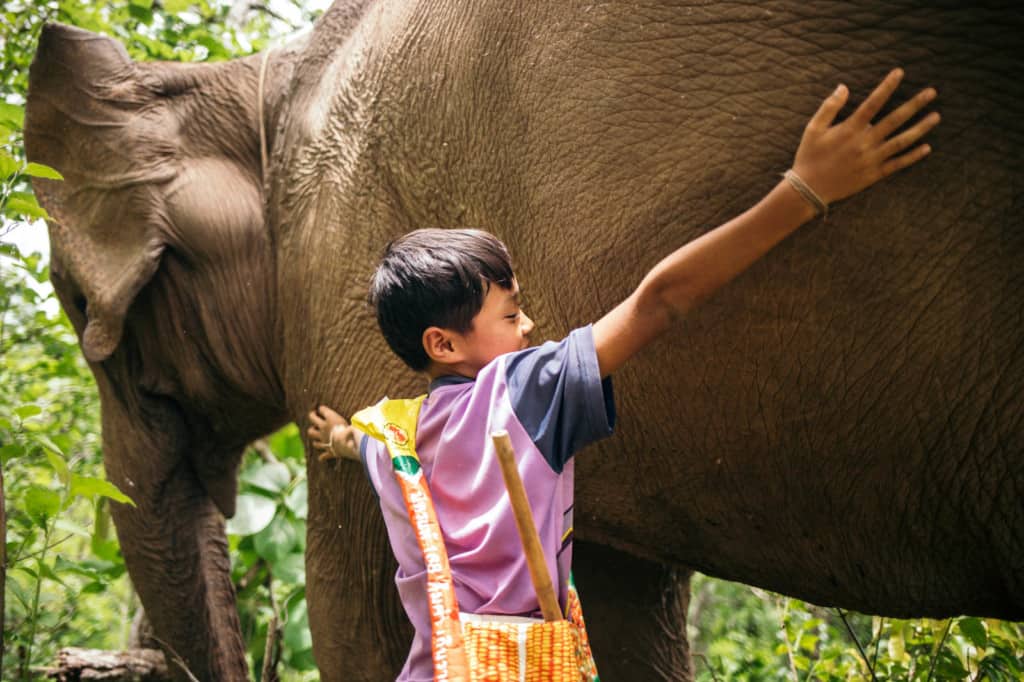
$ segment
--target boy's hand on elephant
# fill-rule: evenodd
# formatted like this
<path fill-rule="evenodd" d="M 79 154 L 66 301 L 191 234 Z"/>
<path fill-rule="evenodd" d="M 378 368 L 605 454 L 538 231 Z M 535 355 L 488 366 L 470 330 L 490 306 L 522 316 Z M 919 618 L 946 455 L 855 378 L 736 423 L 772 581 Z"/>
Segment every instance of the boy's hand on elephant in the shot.
<path fill-rule="evenodd" d="M 360 459 L 355 429 L 339 414 L 330 408 L 322 405 L 308 414 L 311 425 L 307 431 L 312 446 L 318 453 L 318 460 L 323 461 L 330 459 L 348 458 L 356 460 Z"/>
<path fill-rule="evenodd" d="M 876 123 L 871 122 L 896 90 L 903 76 L 902 69 L 894 69 L 849 117 L 839 124 L 832 125 L 837 115 L 846 103 L 849 92 L 842 84 L 826 99 L 807 125 L 793 163 L 793 169 L 820 198 L 829 203 L 849 197 L 888 176 L 923 159 L 931 150 L 926 143 L 908 150 L 940 121 L 939 113 L 932 112 L 902 132 L 893 134 L 937 96 L 933 88 L 924 89 Z"/>

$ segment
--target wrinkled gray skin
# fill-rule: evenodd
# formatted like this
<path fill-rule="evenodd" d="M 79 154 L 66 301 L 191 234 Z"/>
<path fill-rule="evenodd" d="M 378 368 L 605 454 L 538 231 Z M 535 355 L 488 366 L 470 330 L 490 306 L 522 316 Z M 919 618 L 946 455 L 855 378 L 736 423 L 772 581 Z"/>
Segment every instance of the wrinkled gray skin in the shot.
<path fill-rule="evenodd" d="M 416 395 L 425 386 L 388 354 L 363 301 L 367 276 L 388 239 L 419 226 L 481 226 L 509 243 L 540 338 L 556 338 L 610 310 L 663 254 L 751 205 L 788 165 L 807 117 L 840 80 L 860 97 L 894 64 L 908 69 L 901 100 L 923 85 L 936 85 L 944 122 L 930 137 L 934 156 L 804 228 L 616 376 L 618 434 L 577 459 L 577 569 L 599 662 L 607 679 L 680 678 L 687 665 L 682 626 L 687 566 L 825 604 L 896 616 L 970 614 L 1024 619 L 1024 401 L 1024 301 L 1022 21 L 1017 10 L 883 3 L 717 5 L 658 2 L 565 3 L 474 2 L 336 3 L 307 37 L 270 54 L 263 93 L 258 93 L 259 56 L 212 65 L 136 64 L 113 41 L 59 26 L 45 30 L 32 72 L 25 137 L 30 159 L 58 167 L 68 180 L 35 185 L 52 217 L 53 280 L 98 380 L 107 475 L 139 503 L 114 513 L 129 569 L 158 634 L 203 679 L 246 679 L 221 514 L 231 515 L 242 445 L 325 402 L 346 414 L 384 395 Z M 409 635 L 392 588 L 393 565 L 373 498 L 358 464 L 309 460 L 308 594 L 317 661 L 325 680 L 387 679 L 401 666 Z M 262 176 L 257 100 L 262 99 L 270 162 Z"/>

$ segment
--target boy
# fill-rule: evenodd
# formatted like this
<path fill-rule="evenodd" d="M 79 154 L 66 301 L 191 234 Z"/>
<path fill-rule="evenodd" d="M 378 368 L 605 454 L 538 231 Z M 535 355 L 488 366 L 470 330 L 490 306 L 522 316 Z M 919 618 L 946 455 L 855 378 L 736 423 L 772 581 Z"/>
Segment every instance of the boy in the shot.
<path fill-rule="evenodd" d="M 832 126 L 849 93 L 843 85 L 827 98 L 807 126 L 790 172 L 753 208 L 672 253 L 649 272 L 632 295 L 591 326 L 575 330 L 561 342 L 528 348 L 533 323 L 520 308 L 517 283 L 504 245 L 484 232 L 460 230 L 419 230 L 391 243 L 373 279 L 369 296 L 388 344 L 413 370 L 425 373 L 432 383 L 417 420 L 417 447 L 447 548 L 460 610 L 478 614 L 535 615 L 538 608 L 488 434 L 497 429 L 509 430 L 551 573 L 557 580 L 563 605 L 571 559 L 573 454 L 587 444 L 612 433 L 614 410 L 609 376 L 697 304 L 749 266 L 801 224 L 826 211 L 828 203 L 843 199 L 924 158 L 931 150 L 924 144 L 907 151 L 940 120 L 934 111 L 898 134 L 893 134 L 937 95 L 927 88 L 875 124 L 870 123 L 898 86 L 903 72 L 891 72 L 849 118 Z M 417 632 L 400 680 L 433 680 L 423 562 L 384 445 L 360 435 L 328 407 L 310 413 L 310 438 L 323 457 L 362 458 L 379 498 L 399 567 L 396 580 L 403 604 Z"/>

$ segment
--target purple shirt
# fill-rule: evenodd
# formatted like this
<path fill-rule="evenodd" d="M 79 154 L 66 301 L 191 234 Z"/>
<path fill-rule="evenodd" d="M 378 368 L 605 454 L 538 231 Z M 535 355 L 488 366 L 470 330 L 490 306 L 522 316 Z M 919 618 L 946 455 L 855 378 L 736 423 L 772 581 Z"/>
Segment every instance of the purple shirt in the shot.
<path fill-rule="evenodd" d="M 550 573 L 559 587 L 559 596 L 564 607 L 572 551 L 573 453 L 591 442 L 610 435 L 615 420 L 610 380 L 601 380 L 590 326 L 573 331 L 566 339 L 498 357 L 481 370 L 475 380 L 461 377 L 443 377 L 434 381 L 421 409 L 417 426 L 416 447 L 445 540 L 460 610 L 466 613 L 539 616 L 539 607 L 490 435 L 501 428 L 509 432 Z M 399 565 L 395 580 L 404 608 L 416 631 L 409 656 L 398 680 L 405 682 L 429 682 L 433 677 L 425 566 L 384 444 L 364 436 L 360 447 L 370 480 L 378 494 L 392 548 Z"/>

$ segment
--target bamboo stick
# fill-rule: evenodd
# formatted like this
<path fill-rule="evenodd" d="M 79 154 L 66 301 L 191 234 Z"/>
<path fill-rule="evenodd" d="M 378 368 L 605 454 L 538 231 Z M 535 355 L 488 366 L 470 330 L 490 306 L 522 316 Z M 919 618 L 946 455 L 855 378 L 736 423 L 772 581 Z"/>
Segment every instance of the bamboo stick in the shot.
<path fill-rule="evenodd" d="M 525 554 L 531 578 L 539 601 L 541 612 L 545 621 L 557 621 L 562 619 L 557 596 L 554 590 L 532 514 L 523 484 L 516 467 L 514 453 L 507 431 L 501 430 L 491 434 L 501 467 L 504 480 L 509 493 L 515 519 Z"/>

